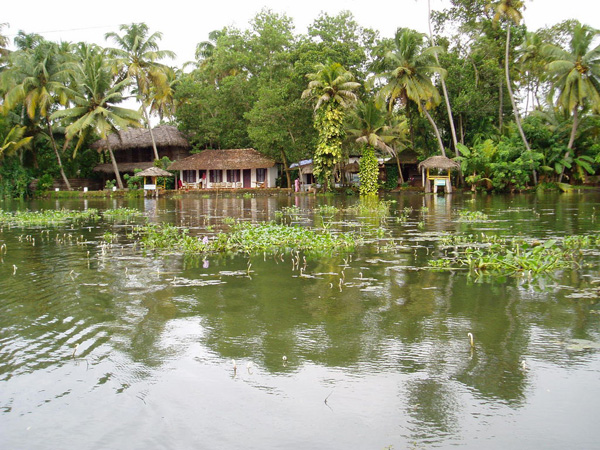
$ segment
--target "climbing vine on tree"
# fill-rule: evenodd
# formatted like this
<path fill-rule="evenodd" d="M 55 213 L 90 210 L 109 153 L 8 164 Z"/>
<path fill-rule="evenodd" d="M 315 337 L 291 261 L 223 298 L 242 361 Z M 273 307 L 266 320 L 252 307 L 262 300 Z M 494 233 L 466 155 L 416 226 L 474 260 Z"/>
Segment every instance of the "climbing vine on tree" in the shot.
<path fill-rule="evenodd" d="M 379 172 L 377 159 L 375 155 L 373 147 L 369 146 L 365 146 L 362 153 L 362 157 L 359 164 L 359 173 L 360 185 L 359 189 L 360 195 L 375 195 L 378 191 L 378 172 Z"/>
<path fill-rule="evenodd" d="M 344 112 L 330 104 L 317 111 L 315 118 L 314 126 L 318 132 L 318 140 L 314 157 L 314 175 L 318 178 L 324 181 L 327 191 L 330 188 L 329 183 L 331 182 L 333 170 L 335 166 L 342 158 L 342 141 L 344 137 L 344 129 L 343 125 L 344 117 Z"/>

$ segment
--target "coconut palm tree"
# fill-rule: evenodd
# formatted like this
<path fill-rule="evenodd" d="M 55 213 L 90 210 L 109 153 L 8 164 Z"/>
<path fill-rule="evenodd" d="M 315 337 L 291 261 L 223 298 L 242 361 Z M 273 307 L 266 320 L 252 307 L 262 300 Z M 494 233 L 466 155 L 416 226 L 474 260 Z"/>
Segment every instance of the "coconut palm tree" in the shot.
<path fill-rule="evenodd" d="M 441 86 L 446 108 L 449 121 L 453 145 L 455 152 L 456 156 L 460 156 L 458 148 L 458 143 L 456 131 L 454 122 L 453 117 L 452 110 L 446 85 L 445 81 L 445 77 L 440 77 Z M 430 44 L 433 48 L 434 44 L 433 34 L 431 24 L 431 1 L 427 0 L 428 6 L 428 20 L 429 34 Z M 440 65 L 438 55 L 435 51 L 434 56 L 435 60 L 438 66 Z"/>
<path fill-rule="evenodd" d="M 6 23 L 0 23 L 0 72 L 4 67 L 4 59 L 8 56 L 9 52 L 8 47 L 9 43 L 9 39 L 3 34 L 3 28 L 9 24 Z"/>
<path fill-rule="evenodd" d="M 400 183 L 403 183 L 401 168 L 398 157 L 397 148 L 405 144 L 407 134 L 406 119 L 401 117 L 401 120 L 385 111 L 380 101 L 375 98 L 370 98 L 369 100 L 358 103 L 352 113 L 350 126 L 347 130 L 349 137 L 358 143 L 380 151 L 386 153 L 395 158 L 398 165 Z"/>
<path fill-rule="evenodd" d="M 115 58 L 116 67 L 122 74 L 122 78 L 128 77 L 134 80 L 136 86 L 135 95 L 142 105 L 141 109 L 147 129 L 149 129 L 153 145 L 155 159 L 159 159 L 158 153 L 150 121 L 148 110 L 153 90 L 165 90 L 168 83 L 167 67 L 157 62 L 165 58 L 175 58 L 175 52 L 159 49 L 158 42 L 162 37 L 162 33 L 158 32 L 149 35 L 148 25 L 141 23 L 134 23 L 130 25 L 121 25 L 120 30 L 123 35 L 112 32 L 106 33 L 105 38 L 114 40 L 119 47 L 109 49 L 110 54 Z"/>
<path fill-rule="evenodd" d="M 7 156 L 11 156 L 21 149 L 28 146 L 33 138 L 33 136 L 25 137 L 26 127 L 17 125 L 11 128 L 4 138 L 0 144 L 0 161 Z"/>
<path fill-rule="evenodd" d="M 439 93 L 433 83 L 432 78 L 435 74 L 446 76 L 446 71 L 437 64 L 434 55 L 442 50 L 438 47 L 426 46 L 425 42 L 426 36 L 414 30 L 399 27 L 395 35 L 392 49 L 386 52 L 382 66 L 388 69 L 378 76 L 387 80 L 380 93 L 389 100 L 390 109 L 397 103 L 405 107 L 411 101 L 415 103 L 433 127 L 441 153 L 445 156 L 445 151 L 439 130 L 428 110 L 440 104 L 441 99 Z"/>
<path fill-rule="evenodd" d="M 360 83 L 354 81 L 354 76 L 340 64 L 330 62 L 326 64 L 319 63 L 315 67 L 315 72 L 307 75 L 310 81 L 307 88 L 302 94 L 302 98 L 307 98 L 314 101 L 315 116 L 314 125 L 319 135 L 313 163 L 315 176 L 324 178 L 326 190 L 330 190 L 331 177 L 335 166 L 342 159 L 342 142 L 344 135 L 344 122 L 346 110 L 352 107 L 357 100 L 356 90 L 360 87 Z"/>
<path fill-rule="evenodd" d="M 359 102 L 354 110 L 352 111 L 351 120 L 353 128 L 349 128 L 347 132 L 350 138 L 356 142 L 363 145 L 363 156 L 360 163 L 360 168 L 359 177 L 361 181 L 360 190 L 361 194 L 377 194 L 378 167 L 375 149 L 392 154 L 394 150 L 386 143 L 391 141 L 394 137 L 387 135 L 388 129 L 385 112 L 381 111 L 373 98 L 371 98 L 364 102 Z"/>
<path fill-rule="evenodd" d="M 94 132 L 106 141 L 107 149 L 109 153 L 119 189 L 123 189 L 123 185 L 115 158 L 107 135 L 129 127 L 139 127 L 141 118 L 139 112 L 117 106 L 123 99 L 123 92 L 131 83 L 130 77 L 116 83 L 110 67 L 105 63 L 106 55 L 97 47 L 92 46 L 79 50 L 88 57 L 79 65 L 75 75 L 76 82 L 74 88 L 68 88 L 74 107 L 57 111 L 52 114 L 51 119 L 61 119 L 68 123 L 66 130 L 66 137 L 69 143 L 74 137 L 78 138 L 74 151 L 75 153 L 90 133 Z"/>
<path fill-rule="evenodd" d="M 58 104 L 67 105 L 68 97 L 65 87 L 73 67 L 65 56 L 59 50 L 57 44 L 46 41 L 36 41 L 35 45 L 31 48 L 13 53 L 10 67 L 2 73 L 3 77 L 3 84 L 10 86 L 6 91 L 3 108 L 7 111 L 21 104 L 24 108 L 26 114 L 32 121 L 37 122 L 41 121 L 53 149 L 62 178 L 68 190 L 71 190 L 70 184 L 65 174 L 60 154 L 55 140 L 50 114 Z"/>
<path fill-rule="evenodd" d="M 513 92 L 510 75 L 510 49 L 511 27 L 511 22 L 517 25 L 521 23 L 522 17 L 520 10 L 523 6 L 523 0 L 500 0 L 490 2 L 486 7 L 494 11 L 493 21 L 496 25 L 502 18 L 507 22 L 506 29 L 505 62 L 505 74 L 507 89 L 512 107 L 516 125 L 527 152 L 531 152 L 531 149 L 522 127 L 520 116 Z M 537 184 L 537 172 L 533 169 L 534 184 Z"/>
<path fill-rule="evenodd" d="M 552 89 L 551 93 L 555 97 L 557 107 L 571 114 L 573 122 L 564 160 L 569 161 L 573 148 L 579 121 L 579 114 L 587 108 L 596 113 L 600 113 L 600 45 L 593 46 L 594 41 L 600 32 L 588 26 L 577 23 L 573 28 L 568 51 L 556 45 L 547 45 L 543 47 L 543 52 L 549 61 L 546 67 L 549 73 Z M 563 164 L 558 182 L 562 181 L 565 166 Z"/>

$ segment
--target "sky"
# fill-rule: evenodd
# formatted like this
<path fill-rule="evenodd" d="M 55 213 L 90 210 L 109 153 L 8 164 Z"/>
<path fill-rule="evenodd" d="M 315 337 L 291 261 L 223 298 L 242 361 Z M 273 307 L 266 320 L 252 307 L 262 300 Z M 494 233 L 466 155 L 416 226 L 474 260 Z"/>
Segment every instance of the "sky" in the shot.
<path fill-rule="evenodd" d="M 151 32 L 159 31 L 164 35 L 160 43 L 160 49 L 173 51 L 178 55 L 174 62 L 163 61 L 179 67 L 185 62 L 193 60 L 196 43 L 207 40 L 210 31 L 229 26 L 246 29 L 250 20 L 264 7 L 278 13 L 284 13 L 293 19 L 297 34 L 306 33 L 308 27 L 323 11 L 333 16 L 343 10 L 350 10 L 360 25 L 378 30 L 383 37 L 391 37 L 398 27 L 409 27 L 427 33 L 427 0 L 370 1 L 364 0 L 214 0 L 210 1 L 196 0 L 139 1 L 123 0 L 82 1 L 64 0 L 53 2 L 46 0 L 29 0 L 25 5 L 17 1 L 6 0 L 0 10 L 0 23 L 8 23 L 1 32 L 11 39 L 21 30 L 30 33 L 37 33 L 52 41 L 88 42 L 110 47 L 114 43 L 104 40 L 105 33 L 112 31 L 119 32 L 119 25 L 144 22 L 149 26 Z M 571 18 L 600 29 L 600 3 L 594 0 L 525 0 L 524 20 L 530 31 Z M 432 9 L 441 10 L 449 5 L 449 0 L 430 0 Z"/>

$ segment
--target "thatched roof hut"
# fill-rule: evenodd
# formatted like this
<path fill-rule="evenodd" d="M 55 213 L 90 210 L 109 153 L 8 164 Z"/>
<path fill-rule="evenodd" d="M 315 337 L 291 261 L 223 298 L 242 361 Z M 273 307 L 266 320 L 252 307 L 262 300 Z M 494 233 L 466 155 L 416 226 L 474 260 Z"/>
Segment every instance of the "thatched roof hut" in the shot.
<path fill-rule="evenodd" d="M 269 168 L 275 166 L 276 162 L 272 159 L 263 155 L 255 149 L 250 148 L 246 149 L 207 150 L 176 161 L 168 167 L 168 170 L 201 170 L 246 169 Z"/>
<path fill-rule="evenodd" d="M 110 147 L 113 151 L 118 150 L 134 149 L 141 148 L 152 147 L 152 138 L 148 129 L 140 128 L 133 128 L 125 130 L 119 131 L 119 133 L 109 135 L 108 140 Z M 175 147 L 189 149 L 190 145 L 185 136 L 176 127 L 168 125 L 162 125 L 152 129 L 152 131 L 157 147 Z M 107 143 L 104 138 L 93 143 L 90 147 L 99 151 L 103 150 L 107 148 Z"/>
<path fill-rule="evenodd" d="M 138 173 L 136 173 L 136 176 L 151 177 L 169 177 L 173 176 L 173 174 L 167 171 L 155 166 L 152 166 Z"/>
<path fill-rule="evenodd" d="M 422 180 L 425 191 L 427 193 L 431 192 L 432 185 L 433 183 L 433 192 L 437 194 L 438 187 L 444 187 L 446 193 L 452 193 L 452 187 L 450 173 L 453 170 L 460 169 L 460 163 L 444 156 L 437 155 L 429 158 L 423 161 L 418 165 L 418 169 L 422 172 Z M 447 171 L 447 175 L 431 175 L 429 171 L 432 169 Z"/>
<path fill-rule="evenodd" d="M 421 162 L 418 166 L 418 170 L 428 169 L 453 170 L 460 168 L 460 163 L 444 156 L 439 155 L 437 156 L 433 156 Z"/>

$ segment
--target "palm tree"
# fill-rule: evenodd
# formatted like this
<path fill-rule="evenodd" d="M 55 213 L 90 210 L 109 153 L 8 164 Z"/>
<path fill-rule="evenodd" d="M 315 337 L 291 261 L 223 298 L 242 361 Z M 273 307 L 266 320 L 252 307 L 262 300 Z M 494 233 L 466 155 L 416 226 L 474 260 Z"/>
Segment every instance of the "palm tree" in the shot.
<path fill-rule="evenodd" d="M 543 47 L 543 53 L 550 61 L 546 66 L 549 73 L 552 86 L 552 94 L 556 96 L 556 103 L 559 108 L 572 114 L 572 127 L 564 160 L 568 161 L 572 153 L 578 125 L 580 112 L 588 108 L 595 113 L 600 113 L 600 45 L 590 48 L 600 32 L 588 26 L 576 23 L 572 31 L 569 49 L 567 50 L 555 45 L 547 45 Z M 559 177 L 559 182 L 563 180 L 564 164 Z"/>
<path fill-rule="evenodd" d="M 159 159 L 158 153 L 151 126 L 147 107 L 150 103 L 153 89 L 159 90 L 164 89 L 168 81 L 167 68 L 158 61 L 165 58 L 175 58 L 175 53 L 167 50 L 159 50 L 158 42 L 162 37 L 162 33 L 156 32 L 150 35 L 147 25 L 143 23 L 127 25 L 120 25 L 120 31 L 125 32 L 122 36 L 114 32 L 110 32 L 105 35 L 106 39 L 112 38 L 120 48 L 108 49 L 115 58 L 118 70 L 124 69 L 123 77 L 128 77 L 134 80 L 136 87 L 135 93 L 138 100 L 143 104 L 141 108 L 145 123 L 150 132 L 153 145 L 155 159 Z"/>
<path fill-rule="evenodd" d="M 538 92 L 544 77 L 544 63 L 542 57 L 541 51 L 543 44 L 543 39 L 540 33 L 534 32 L 527 32 L 523 41 L 519 49 L 519 57 L 520 71 L 525 79 L 525 83 L 527 87 L 527 95 L 525 107 L 525 113 L 527 114 L 529 110 L 529 104 L 531 99 L 531 110 L 533 110 L 541 105 Z"/>
<path fill-rule="evenodd" d="M 9 52 L 8 48 L 7 48 L 9 44 L 9 40 L 3 33 L 3 28 L 9 24 L 5 23 L 0 23 L 0 72 L 4 67 L 4 58 L 8 57 Z"/>
<path fill-rule="evenodd" d="M 11 67 L 2 73 L 10 86 L 7 91 L 4 100 L 4 107 L 7 111 L 22 103 L 28 117 L 35 122 L 39 120 L 43 121 L 47 134 L 56 157 L 61 176 L 68 190 L 72 189 L 64 171 L 60 154 L 54 138 L 53 129 L 50 116 L 53 109 L 59 104 L 65 105 L 68 100 L 67 92 L 65 88 L 72 66 L 65 56 L 59 52 L 58 46 L 54 43 L 46 41 L 37 41 L 33 47 L 25 50 L 18 51 L 12 54 Z"/>
<path fill-rule="evenodd" d="M 314 125 L 319 135 L 313 163 L 315 176 L 324 178 L 326 190 L 330 190 L 331 177 L 334 167 L 342 159 L 342 142 L 344 134 L 344 125 L 345 111 L 353 106 L 357 100 L 356 91 L 361 84 L 354 81 L 354 76 L 340 64 L 330 62 L 326 64 L 319 63 L 315 67 L 316 71 L 307 75 L 310 81 L 307 88 L 302 94 L 302 98 L 309 98 L 315 102 L 314 108 L 315 112 Z"/>
<path fill-rule="evenodd" d="M 433 127 L 442 155 L 445 156 L 445 151 L 439 130 L 429 112 L 430 109 L 438 105 L 441 101 L 440 96 L 432 81 L 432 76 L 437 73 L 441 76 L 446 76 L 446 71 L 437 64 L 434 55 L 442 50 L 438 47 L 427 47 L 424 42 L 426 36 L 414 30 L 399 27 L 395 35 L 393 49 L 386 52 L 383 64 L 388 70 L 378 76 L 386 79 L 386 83 L 380 92 L 389 100 L 390 109 L 397 101 L 405 108 L 410 100 L 415 103 Z"/>
<path fill-rule="evenodd" d="M 0 145 L 0 161 L 7 156 L 12 156 L 14 153 L 30 144 L 33 138 L 32 136 L 24 137 L 27 127 L 16 125 L 11 128 L 2 141 Z"/>
<path fill-rule="evenodd" d="M 511 21 L 517 25 L 522 21 L 522 15 L 520 10 L 523 6 L 523 0 L 499 0 L 490 2 L 487 6 L 488 9 L 493 9 L 494 13 L 493 22 L 497 24 L 503 17 L 507 22 L 507 30 L 505 50 L 505 76 L 507 85 L 507 89 L 515 118 L 515 122 L 522 140 L 527 152 L 531 152 L 531 149 L 523 130 L 511 83 L 510 74 L 510 53 Z M 535 169 L 532 170 L 535 185 L 537 183 L 537 174 Z"/>
<path fill-rule="evenodd" d="M 403 182 L 400 164 L 395 146 L 406 139 L 406 120 L 400 121 L 383 110 L 380 103 L 375 98 L 371 98 L 363 102 L 359 102 L 353 112 L 351 126 L 347 131 L 350 137 L 356 142 L 364 145 L 374 150 L 376 149 L 388 154 L 395 158 L 398 165 L 399 175 L 401 182 Z"/>
<path fill-rule="evenodd" d="M 455 152 L 456 156 L 460 156 L 458 148 L 458 143 L 456 131 L 451 107 L 448 93 L 445 81 L 445 77 L 440 77 L 443 95 L 448 116 L 450 126 L 453 145 Z M 428 4 L 428 18 L 429 34 L 430 44 L 433 48 L 434 44 L 433 34 L 431 26 L 431 1 L 427 0 Z M 438 55 L 436 51 L 434 55 L 435 60 L 438 66 L 440 65 Z"/>
<path fill-rule="evenodd" d="M 123 189 L 123 185 L 115 158 L 107 135 L 129 127 L 139 127 L 141 117 L 138 111 L 114 106 L 123 100 L 123 91 L 130 85 L 131 80 L 127 78 L 119 82 L 115 81 L 110 67 L 105 64 L 106 58 L 101 50 L 92 46 L 84 49 L 83 53 L 87 55 L 86 59 L 80 64 L 76 73 L 75 89 L 69 89 L 74 107 L 57 111 L 51 115 L 51 119 L 63 119 L 69 124 L 66 129 L 66 140 L 70 141 L 75 137 L 79 137 L 74 151 L 75 153 L 92 131 L 106 141 L 107 149 L 109 153 L 119 189 Z"/>

